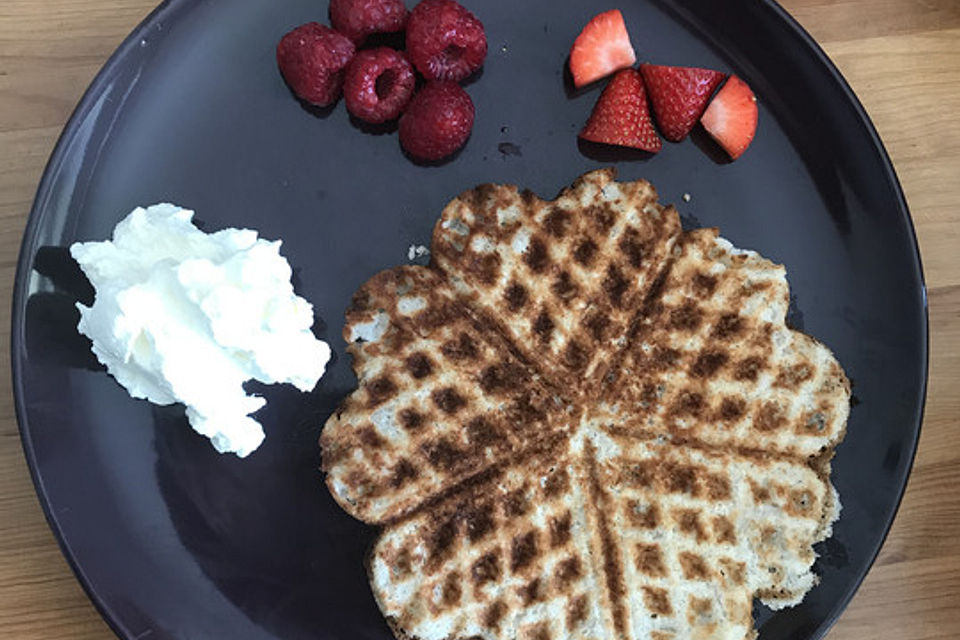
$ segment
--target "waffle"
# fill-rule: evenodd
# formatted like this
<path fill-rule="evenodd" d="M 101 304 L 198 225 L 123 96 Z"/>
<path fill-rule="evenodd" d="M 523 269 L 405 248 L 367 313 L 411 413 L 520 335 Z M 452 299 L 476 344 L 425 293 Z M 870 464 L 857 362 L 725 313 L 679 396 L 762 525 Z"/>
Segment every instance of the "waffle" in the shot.
<path fill-rule="evenodd" d="M 687 232 L 675 246 L 670 268 L 660 295 L 639 320 L 615 382 L 607 387 L 609 401 L 620 411 L 645 417 L 635 428 L 718 446 L 791 454 L 800 458 L 828 454 L 843 436 L 849 410 L 849 383 L 832 353 L 818 341 L 783 325 L 790 299 L 785 270 L 754 252 L 736 249 L 713 228 Z"/>
<path fill-rule="evenodd" d="M 680 232 L 679 218 L 674 208 L 660 206 L 654 188 L 645 181 L 616 183 L 609 171 L 588 172 L 550 203 L 510 185 L 485 185 L 463 193 L 446 206 L 434 230 L 431 252 L 436 269 L 444 275 L 475 315 L 504 334 L 525 361 L 571 392 L 574 388 L 589 393 L 609 366 L 612 356 L 620 351 L 637 309 L 654 286 Z"/>
<path fill-rule="evenodd" d="M 384 527 L 370 555 L 368 568 L 373 594 L 397 638 L 426 640 L 592 638 L 663 640 L 755 637 L 751 612 L 754 597 L 774 608 L 793 605 L 815 584 L 813 544 L 829 536 L 840 505 L 829 480 L 830 457 L 845 432 L 850 386 L 828 348 L 783 324 L 789 295 L 783 268 L 721 239 L 715 230 L 681 231 L 676 210 L 657 204 L 655 191 L 647 182 L 617 183 L 611 170 L 587 173 L 550 203 L 510 186 L 487 185 L 463 194 L 446 207 L 434 231 L 431 267 L 400 267 L 377 275 L 357 291 L 344 328 L 359 386 L 328 421 L 320 439 L 329 490 L 347 513 Z"/>
<path fill-rule="evenodd" d="M 635 638 L 663 640 L 752 637 L 752 600 L 756 593 L 775 608 L 797 601 L 813 584 L 811 542 L 825 536 L 833 513 L 832 492 L 816 471 L 790 460 L 767 459 L 606 434 L 599 423 L 580 432 L 560 448 L 495 471 L 483 481 L 385 530 L 373 551 L 370 566 L 371 585 L 397 637 L 443 638 Z"/>
<path fill-rule="evenodd" d="M 443 278 L 432 270 L 410 265 L 378 274 L 358 290 L 348 311 L 344 333 L 360 387 L 341 404 L 320 436 L 329 491 L 346 511 L 365 522 L 380 523 L 396 518 L 543 439 L 560 437 L 571 425 L 567 407 L 497 341 L 489 342 L 490 333 L 472 322 Z"/>

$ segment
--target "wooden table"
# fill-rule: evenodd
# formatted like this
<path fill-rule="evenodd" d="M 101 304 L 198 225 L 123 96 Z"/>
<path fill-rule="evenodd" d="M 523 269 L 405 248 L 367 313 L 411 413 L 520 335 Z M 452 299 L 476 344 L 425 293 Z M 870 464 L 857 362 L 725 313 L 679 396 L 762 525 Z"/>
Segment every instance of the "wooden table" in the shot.
<path fill-rule="evenodd" d="M 870 113 L 894 162 L 909 201 L 921 246 L 930 301 L 931 357 L 929 393 L 922 438 L 906 496 L 884 549 L 864 584 L 829 636 L 833 640 L 924 640 L 960 638 L 960 434 L 960 152 L 960 2 L 956 0 L 785 0 L 783 4 L 810 31 L 840 68 Z M 119 42 L 150 10 L 155 0 L 1 0 L 0 5 L 0 220 L 0 299 L 9 301 L 21 234 L 43 166 L 69 114 L 93 76 Z M 112 637 L 67 566 L 44 519 L 21 450 L 10 389 L 9 367 L 0 369 L 0 638 L 97 640 Z M 9 302 L 4 307 L 0 352 L 9 353 Z"/>

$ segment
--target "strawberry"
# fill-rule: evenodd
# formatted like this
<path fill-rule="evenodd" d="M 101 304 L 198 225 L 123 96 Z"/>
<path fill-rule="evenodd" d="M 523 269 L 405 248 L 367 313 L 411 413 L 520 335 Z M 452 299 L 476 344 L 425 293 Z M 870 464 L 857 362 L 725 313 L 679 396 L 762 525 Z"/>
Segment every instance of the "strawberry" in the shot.
<path fill-rule="evenodd" d="M 709 105 L 701 119 L 701 123 L 714 139 L 725 149 L 732 159 L 737 159 L 747 148 L 754 138 L 758 120 L 758 110 L 755 95 L 747 84 L 736 76 L 731 76 Z"/>
<path fill-rule="evenodd" d="M 652 108 L 660 131 L 667 140 L 678 142 L 687 136 L 704 112 L 711 96 L 726 76 L 720 72 L 702 68 L 663 66 L 644 64 L 640 67 L 649 95 Z"/>
<path fill-rule="evenodd" d="M 620 71 L 612 78 L 601 94 L 585 126 L 578 137 L 590 141 L 636 148 L 655 153 L 661 149 L 662 143 L 653 126 L 648 109 L 646 93 L 641 73 L 635 69 L 629 68 Z"/>
<path fill-rule="evenodd" d="M 619 10 L 612 10 L 597 15 L 585 26 L 574 42 L 570 52 L 569 63 L 575 86 L 578 88 L 604 77 L 620 69 L 629 67 L 635 63 L 636 56 L 630 41 L 622 15 Z"/>

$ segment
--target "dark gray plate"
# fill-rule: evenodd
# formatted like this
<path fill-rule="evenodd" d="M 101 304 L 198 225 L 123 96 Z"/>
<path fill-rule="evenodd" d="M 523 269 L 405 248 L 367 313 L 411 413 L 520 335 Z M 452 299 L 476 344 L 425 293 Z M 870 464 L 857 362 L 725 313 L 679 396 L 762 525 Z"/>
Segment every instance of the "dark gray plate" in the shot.
<path fill-rule="evenodd" d="M 118 50 L 84 96 L 50 160 L 25 232 L 13 304 L 12 353 L 17 411 L 28 460 L 48 519 L 82 584 L 110 624 L 123 638 L 389 638 L 369 591 L 361 561 L 373 532 L 338 510 L 321 484 L 316 440 L 326 415 L 354 383 L 347 357 L 337 359 L 312 395 L 281 388 L 266 391 L 270 404 L 259 416 L 269 434 L 264 447 L 246 460 L 220 455 L 188 428 L 182 410 L 134 401 L 91 359 L 86 341 L 75 334 L 75 302 L 92 294 L 64 249 L 76 240 L 102 239 L 133 206 L 169 200 L 194 208 L 207 229 L 251 225 L 268 238 L 282 238 L 300 293 L 313 302 L 321 318 L 317 333 L 343 354 L 339 330 L 349 295 L 379 269 L 405 262 L 408 245 L 426 243 L 443 203 L 463 189 L 488 181 L 517 183 L 549 197 L 584 171 L 614 162 L 623 178 L 648 177 L 667 201 L 677 202 L 687 224 L 719 226 L 726 238 L 786 264 L 796 301 L 792 321 L 833 348 L 853 380 L 858 401 L 833 466 L 845 510 L 816 567 L 823 579 L 800 606 L 775 614 L 757 608 L 762 639 L 820 638 L 848 601 L 871 563 L 893 518 L 913 458 L 925 392 L 927 337 L 925 294 L 912 226 L 895 174 L 868 119 L 841 77 L 808 36 L 774 2 L 696 0 L 620 2 L 641 59 L 670 64 L 707 66 L 738 73 L 754 87 L 760 100 L 760 129 L 751 149 L 736 163 L 716 162 L 715 149 L 703 140 L 668 145 L 655 158 L 578 147 L 576 136 L 601 88 L 570 93 L 564 77 L 564 57 L 579 28 L 602 7 L 583 1 L 468 2 L 486 25 L 491 50 L 483 74 L 467 87 L 478 109 L 473 138 L 454 161 L 435 167 L 415 166 L 402 155 L 395 135 L 361 131 L 350 122 L 342 106 L 316 116 L 292 98 L 274 66 L 274 44 L 289 27 L 315 18 L 325 22 L 325 4 L 310 0 L 170 0 L 157 9 Z"/>

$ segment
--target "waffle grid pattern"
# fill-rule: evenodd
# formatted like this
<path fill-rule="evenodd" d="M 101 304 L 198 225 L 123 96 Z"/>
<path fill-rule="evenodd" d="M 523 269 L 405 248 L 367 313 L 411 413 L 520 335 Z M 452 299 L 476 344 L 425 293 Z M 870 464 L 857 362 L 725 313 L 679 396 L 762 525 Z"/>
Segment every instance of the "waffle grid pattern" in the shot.
<path fill-rule="evenodd" d="M 814 585 L 812 544 L 828 536 L 838 508 L 829 479 L 829 458 L 845 427 L 850 387 L 832 354 L 818 342 L 783 325 L 788 295 L 784 270 L 751 252 L 738 251 L 711 230 L 682 233 L 675 210 L 658 205 L 654 189 L 646 182 L 616 183 L 608 170 L 586 174 L 551 203 L 511 187 L 484 186 L 463 194 L 448 205 L 435 228 L 431 268 L 403 267 L 378 274 L 358 291 L 344 327 L 360 385 L 325 427 L 321 440 L 328 487 L 345 510 L 366 521 L 386 525 L 370 559 L 370 580 L 378 603 L 399 638 L 447 639 L 550 638 L 752 638 L 752 598 L 777 607 L 795 603 Z"/>

